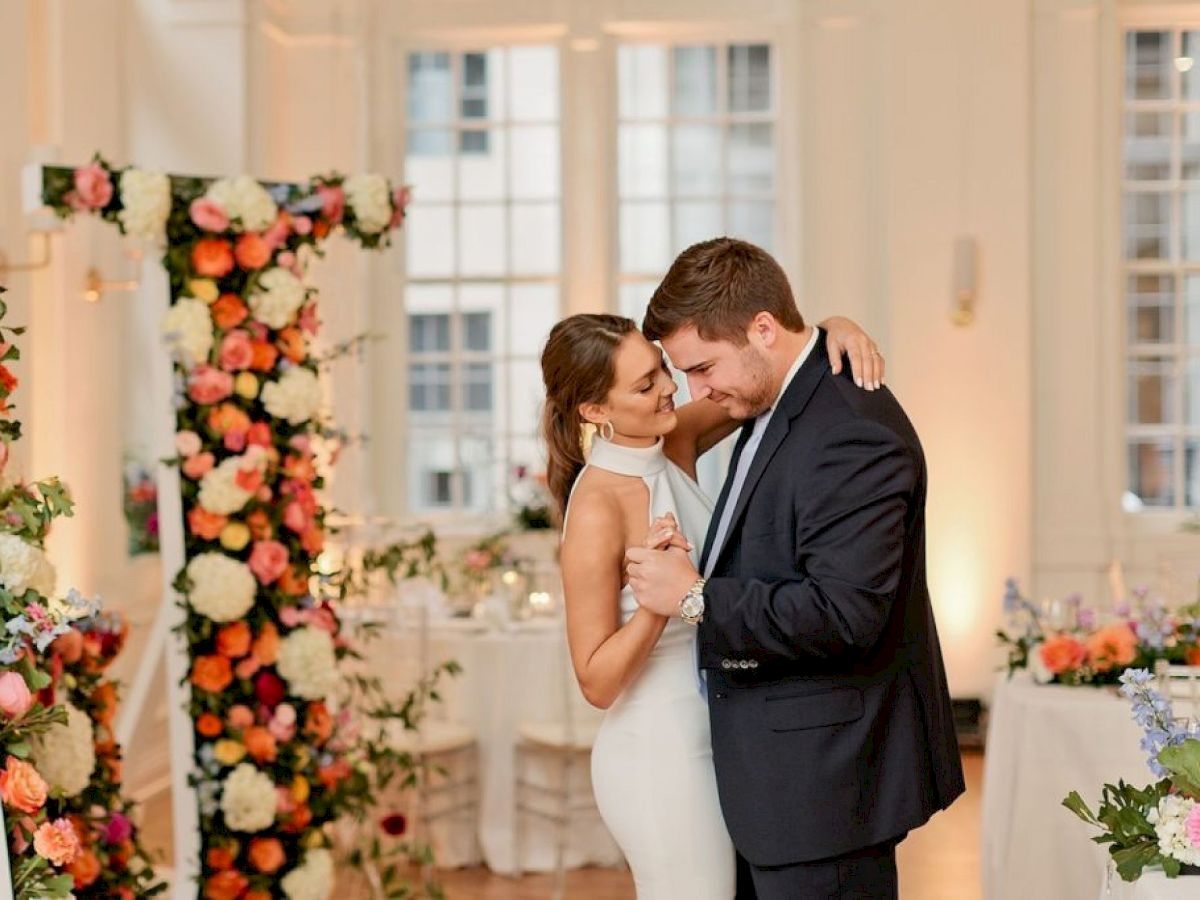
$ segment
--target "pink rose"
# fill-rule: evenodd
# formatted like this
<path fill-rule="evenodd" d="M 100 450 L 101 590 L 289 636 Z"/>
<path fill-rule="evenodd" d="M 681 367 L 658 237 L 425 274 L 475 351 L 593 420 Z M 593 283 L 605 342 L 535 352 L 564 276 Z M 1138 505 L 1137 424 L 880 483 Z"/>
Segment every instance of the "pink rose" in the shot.
<path fill-rule="evenodd" d="M 326 631 L 332 635 L 336 633 L 337 629 L 337 622 L 332 612 L 324 606 L 311 611 L 309 615 L 309 623 L 314 627 Z"/>
<path fill-rule="evenodd" d="M 291 251 L 285 251 L 277 255 L 276 261 L 279 266 L 288 269 L 292 269 L 297 261 L 295 253 Z"/>
<path fill-rule="evenodd" d="M 283 524 L 290 530 L 298 534 L 304 533 L 308 529 L 310 522 L 310 518 L 305 511 L 303 506 L 300 502 L 292 501 L 285 508 L 283 519 Z"/>
<path fill-rule="evenodd" d="M 223 437 L 223 444 L 226 449 L 235 453 L 240 453 L 247 446 L 248 431 L 233 430 L 226 433 Z"/>
<path fill-rule="evenodd" d="M 277 218 L 261 235 L 269 248 L 273 251 L 284 245 L 291 232 L 291 226 L 287 214 L 281 213 Z"/>
<path fill-rule="evenodd" d="M 191 457 L 200 452 L 202 445 L 201 439 L 196 432 L 189 430 L 177 432 L 175 439 L 175 444 L 177 452 L 182 456 L 186 458 Z"/>
<path fill-rule="evenodd" d="M 407 186 L 394 188 L 392 199 L 393 201 L 394 212 L 389 222 L 389 228 L 395 228 L 399 226 L 403 220 L 406 214 L 406 210 L 411 198 L 411 188 Z"/>
<path fill-rule="evenodd" d="M 311 449 L 311 439 L 308 435 L 298 434 L 289 439 L 288 446 L 303 453 L 308 453 Z"/>
<path fill-rule="evenodd" d="M 193 480 L 198 480 L 215 466 L 215 458 L 212 453 L 206 451 L 190 457 L 184 461 L 181 468 L 184 475 Z"/>
<path fill-rule="evenodd" d="M 287 569 L 289 561 L 287 548 L 282 543 L 273 540 L 255 541 L 248 563 L 249 567 L 261 584 L 266 585 L 277 581 Z"/>
<path fill-rule="evenodd" d="M 75 196 L 80 204 L 86 209 L 101 209 L 109 203 L 113 194 L 113 186 L 108 172 L 99 163 L 92 163 L 75 170 L 74 175 Z"/>
<path fill-rule="evenodd" d="M 65 818 L 60 818 L 52 822 L 44 822 L 34 834 L 34 847 L 37 854 L 59 868 L 75 860 L 81 849 L 80 841 L 70 821 Z"/>
<path fill-rule="evenodd" d="M 298 235 L 305 236 L 312 232 L 312 220 L 306 216 L 301 215 L 295 217 L 292 224 L 295 231 Z"/>
<path fill-rule="evenodd" d="M 310 303 L 302 307 L 298 321 L 299 329 L 312 336 L 316 336 L 318 332 L 320 323 L 318 318 L 315 304 Z"/>
<path fill-rule="evenodd" d="M 188 390 L 188 395 L 194 402 L 204 405 L 214 404 L 230 396 L 233 392 L 233 377 L 228 373 L 207 364 L 202 364 L 193 369 L 189 377 Z"/>
<path fill-rule="evenodd" d="M 0 675 L 0 711 L 10 719 L 21 719 L 33 704 L 33 697 L 23 677 L 17 672 L 9 671 Z"/>
<path fill-rule="evenodd" d="M 248 332 L 241 330 L 235 330 L 227 334 L 222 341 L 219 360 L 221 368 L 228 372 L 239 371 L 249 368 L 253 360 L 253 342 Z"/>
<path fill-rule="evenodd" d="M 236 729 L 242 729 L 254 724 L 254 715 L 250 708 L 242 704 L 237 704 L 230 708 L 228 715 L 228 719 L 230 726 Z"/>
<path fill-rule="evenodd" d="M 321 215 L 333 224 L 340 223 L 344 215 L 345 203 L 345 197 L 344 190 L 338 186 L 321 185 L 317 187 L 317 192 L 322 199 L 323 203 Z"/>
<path fill-rule="evenodd" d="M 291 629 L 307 621 L 304 613 L 295 607 L 286 607 L 280 611 L 280 619 L 283 624 Z"/>
<path fill-rule="evenodd" d="M 202 196 L 193 201 L 189 208 L 189 215 L 193 223 L 199 228 L 205 231 L 218 233 L 226 231 L 229 226 L 229 218 L 222 206 L 215 201 Z"/>

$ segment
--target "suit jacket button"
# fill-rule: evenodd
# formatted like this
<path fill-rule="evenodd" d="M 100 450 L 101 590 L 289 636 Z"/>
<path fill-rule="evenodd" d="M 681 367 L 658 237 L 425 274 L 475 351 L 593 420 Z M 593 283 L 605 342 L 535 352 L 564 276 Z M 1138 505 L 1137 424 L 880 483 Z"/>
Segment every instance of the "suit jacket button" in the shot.
<path fill-rule="evenodd" d="M 731 660 L 727 659 L 723 659 L 721 663 L 721 668 L 727 670 L 731 668 L 733 664 Z"/>
<path fill-rule="evenodd" d="M 757 660 L 749 660 L 749 669 L 757 669 L 759 664 Z"/>
<path fill-rule="evenodd" d="M 749 662 L 746 660 L 740 660 L 738 663 L 739 667 L 744 670 L 749 668 Z"/>

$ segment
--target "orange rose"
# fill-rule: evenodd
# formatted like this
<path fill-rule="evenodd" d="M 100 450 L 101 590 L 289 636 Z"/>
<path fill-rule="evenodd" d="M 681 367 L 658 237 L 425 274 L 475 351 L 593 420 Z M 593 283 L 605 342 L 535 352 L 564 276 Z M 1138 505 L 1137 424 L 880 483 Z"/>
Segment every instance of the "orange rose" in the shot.
<path fill-rule="evenodd" d="M 285 356 L 294 363 L 301 363 L 307 355 L 306 342 L 302 333 L 297 328 L 289 327 L 279 332 L 276 345 Z"/>
<path fill-rule="evenodd" d="M 83 650 L 83 636 L 77 629 L 73 628 L 55 640 L 51 646 L 52 652 L 61 657 L 65 665 L 72 665 L 80 661 Z"/>
<path fill-rule="evenodd" d="M 109 757 L 104 761 L 109 773 L 109 780 L 115 783 L 120 783 L 122 779 L 122 762 L 119 758 L 113 757 Z"/>
<path fill-rule="evenodd" d="M 258 636 L 253 643 L 252 650 L 253 654 L 262 665 L 273 665 L 277 660 L 280 642 L 278 629 L 273 623 L 267 622 L 262 627 Z"/>
<path fill-rule="evenodd" d="M 311 456 L 303 456 L 289 455 L 285 460 L 282 468 L 284 473 L 287 477 L 309 482 L 316 478 L 317 472 Z"/>
<path fill-rule="evenodd" d="M 1078 668 L 1083 665 L 1086 658 L 1086 649 L 1083 644 L 1071 636 L 1064 634 L 1060 634 L 1046 640 L 1039 650 L 1040 657 L 1043 664 L 1052 674 L 1059 675 Z"/>
<path fill-rule="evenodd" d="M 98 685 L 91 695 L 92 702 L 98 706 L 95 716 L 96 721 L 105 726 L 111 726 L 115 718 L 118 702 L 116 687 L 112 682 L 104 681 Z"/>
<path fill-rule="evenodd" d="M 250 842 L 248 854 L 251 864 L 259 871 L 266 874 L 273 874 L 287 861 L 282 843 L 277 838 L 255 838 Z"/>
<path fill-rule="evenodd" d="M 307 710 L 304 730 L 306 734 L 312 736 L 318 745 L 327 741 L 332 734 L 333 728 L 333 717 L 324 703 L 320 702 L 309 703 Z"/>
<path fill-rule="evenodd" d="M 219 846 L 210 848 L 207 852 L 206 859 L 209 868 L 220 870 L 231 869 L 234 864 L 237 850 L 236 846 L 232 848 Z"/>
<path fill-rule="evenodd" d="M 317 776 L 322 785 L 332 788 L 352 774 L 351 766 L 345 759 L 336 759 L 333 763 L 319 768 Z"/>
<path fill-rule="evenodd" d="M 250 529 L 252 538 L 257 541 L 266 540 L 272 537 L 273 533 L 269 517 L 265 511 L 258 509 L 249 514 L 246 519 L 246 523 Z"/>
<path fill-rule="evenodd" d="M 217 655 L 198 656 L 194 663 L 191 675 L 191 683 L 201 690 L 212 693 L 216 693 L 222 691 L 232 683 L 233 677 L 232 667 L 229 660 L 225 657 Z"/>
<path fill-rule="evenodd" d="M 254 726 L 246 729 L 243 738 L 247 751 L 256 762 L 274 762 L 277 754 L 276 740 L 267 729 L 261 726 Z"/>
<path fill-rule="evenodd" d="M 1193 645 L 1187 649 L 1185 661 L 1188 666 L 1200 666 L 1200 645 Z"/>
<path fill-rule="evenodd" d="M 33 814 L 42 808 L 47 798 L 48 785 L 32 765 L 9 755 L 4 770 L 0 771 L 0 797 L 5 805 L 22 812 Z"/>
<path fill-rule="evenodd" d="M 226 402 L 212 408 L 208 416 L 208 424 L 213 431 L 222 436 L 230 432 L 248 432 L 252 424 L 249 415 L 234 404 Z"/>
<path fill-rule="evenodd" d="M 235 252 L 236 259 L 239 266 L 246 270 L 250 270 L 262 268 L 271 259 L 271 250 L 268 244 L 260 235 L 253 233 L 244 233 L 237 241 Z"/>
<path fill-rule="evenodd" d="M 251 890 L 244 894 L 242 900 L 272 900 L 271 894 L 267 891 Z"/>
<path fill-rule="evenodd" d="M 223 731 L 223 726 L 220 718 L 211 713 L 203 713 L 197 720 L 196 728 L 198 733 L 202 736 L 208 738 L 214 738 L 220 736 Z"/>
<path fill-rule="evenodd" d="M 249 880 L 235 869 L 226 869 L 211 876 L 206 880 L 203 897 L 207 900 L 238 900 L 249 887 Z"/>
<path fill-rule="evenodd" d="M 227 331 L 242 323 L 248 317 L 248 308 L 238 295 L 230 293 L 225 293 L 220 295 L 211 307 L 211 314 L 214 322 L 218 328 Z"/>
<path fill-rule="evenodd" d="M 1111 625 L 1096 632 L 1087 638 L 1087 651 L 1092 667 L 1099 672 L 1107 671 L 1115 667 L 1125 667 L 1137 658 L 1137 638 L 1128 625 L 1122 623 Z"/>
<path fill-rule="evenodd" d="M 317 218 L 313 224 L 313 236 L 318 240 L 325 238 L 331 229 L 331 224 L 325 218 Z"/>
<path fill-rule="evenodd" d="M 265 341 L 255 341 L 252 346 L 252 359 L 250 368 L 255 371 L 267 372 L 273 369 L 278 358 L 279 352 L 273 345 Z"/>
<path fill-rule="evenodd" d="M 298 833 L 303 831 L 310 825 L 312 818 L 312 812 L 306 804 L 302 804 L 295 809 L 290 816 L 287 817 L 282 826 L 282 830 L 289 833 Z"/>
<path fill-rule="evenodd" d="M 325 536 L 323 530 L 314 526 L 305 530 L 302 534 L 300 538 L 302 548 L 311 555 L 318 555 L 323 549 Z"/>
<path fill-rule="evenodd" d="M 302 567 L 288 568 L 278 581 L 276 586 L 284 593 L 290 596 L 304 596 L 308 591 L 308 571 Z"/>
<path fill-rule="evenodd" d="M 67 872 L 74 878 L 74 885 L 77 890 L 88 887 L 97 880 L 101 872 L 101 865 L 95 854 L 90 850 L 83 850 L 68 867 Z"/>
<path fill-rule="evenodd" d="M 193 270 L 199 275 L 207 277 L 221 278 L 230 273 L 234 266 L 234 258 L 232 250 L 228 242 L 224 240 L 215 238 L 206 238 L 198 241 L 193 246 L 191 254 L 191 262 Z"/>
<path fill-rule="evenodd" d="M 216 540 L 229 519 L 225 516 L 207 511 L 203 507 L 196 505 L 188 512 L 187 517 L 189 530 L 195 535 L 205 540 Z"/>
<path fill-rule="evenodd" d="M 216 641 L 218 653 L 226 657 L 233 659 L 241 658 L 250 652 L 252 634 L 249 625 L 244 621 L 234 621 L 223 626 L 217 632 Z"/>

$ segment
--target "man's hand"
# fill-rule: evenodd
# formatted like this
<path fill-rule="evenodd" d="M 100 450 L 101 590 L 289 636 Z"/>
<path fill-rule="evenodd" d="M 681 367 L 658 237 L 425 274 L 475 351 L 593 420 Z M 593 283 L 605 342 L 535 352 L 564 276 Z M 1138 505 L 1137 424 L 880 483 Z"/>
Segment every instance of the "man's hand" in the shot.
<path fill-rule="evenodd" d="M 843 317 L 834 316 L 820 323 L 827 333 L 827 349 L 833 375 L 841 372 L 843 352 L 848 354 L 856 384 L 869 390 L 879 389 L 884 379 L 884 361 L 878 347 L 868 334 L 852 321 Z"/>
<path fill-rule="evenodd" d="M 649 611 L 665 617 L 671 617 L 679 615 L 681 601 L 700 576 L 687 554 L 680 549 L 652 550 L 636 547 L 625 550 L 629 584 L 639 605 Z"/>

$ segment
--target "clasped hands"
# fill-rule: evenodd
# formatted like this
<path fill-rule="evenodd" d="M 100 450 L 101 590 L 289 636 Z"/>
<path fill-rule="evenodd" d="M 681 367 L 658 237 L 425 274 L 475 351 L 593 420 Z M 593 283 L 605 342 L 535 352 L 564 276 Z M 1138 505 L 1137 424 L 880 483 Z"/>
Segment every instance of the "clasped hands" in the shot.
<path fill-rule="evenodd" d="M 679 615 L 681 601 L 700 576 L 687 553 L 694 547 L 681 532 L 673 514 L 667 513 L 653 521 L 643 546 L 627 549 L 625 557 L 628 582 L 639 605 L 651 612 L 664 617 L 671 617 Z"/>

